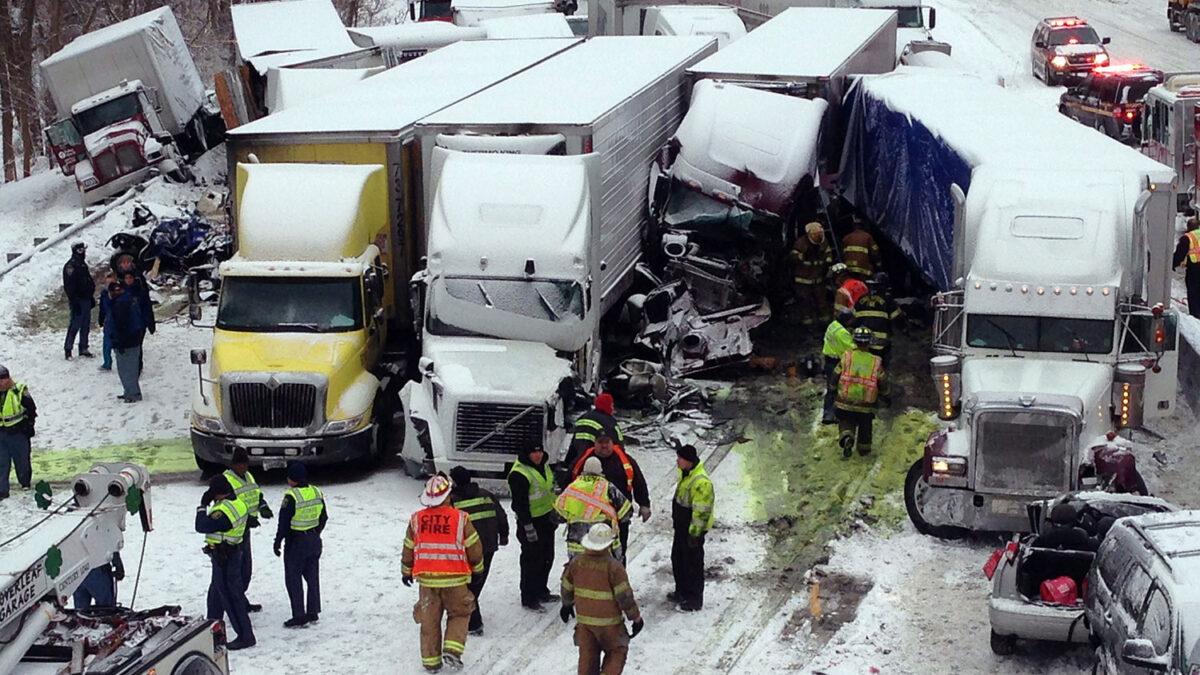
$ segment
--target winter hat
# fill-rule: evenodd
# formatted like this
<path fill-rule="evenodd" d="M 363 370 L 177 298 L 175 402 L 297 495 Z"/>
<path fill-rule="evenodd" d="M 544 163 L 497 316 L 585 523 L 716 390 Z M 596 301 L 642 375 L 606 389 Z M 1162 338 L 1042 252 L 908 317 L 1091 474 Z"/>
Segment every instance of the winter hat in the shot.
<path fill-rule="evenodd" d="M 612 415 L 614 410 L 614 404 L 613 397 L 608 392 L 598 394 L 595 398 L 594 405 L 597 410 Z"/>
<path fill-rule="evenodd" d="M 471 473 L 464 467 L 460 466 L 456 466 L 450 470 L 450 477 L 455 487 L 461 487 L 471 483 Z"/>
<path fill-rule="evenodd" d="M 582 474 L 603 475 L 603 467 L 599 458 L 592 456 L 594 457 L 588 457 L 583 466 L 582 470 Z"/>
<path fill-rule="evenodd" d="M 229 494 L 233 492 L 233 491 L 228 481 L 223 474 L 219 474 L 210 479 L 209 488 L 210 492 L 214 495 Z"/>
<path fill-rule="evenodd" d="M 249 463 L 249 458 L 246 449 L 241 447 L 234 448 L 232 455 L 231 464 L 236 465 L 240 463 Z"/>
<path fill-rule="evenodd" d="M 293 462 L 288 467 L 288 478 L 297 483 L 307 481 L 307 470 L 305 465 L 300 462 Z"/>
<path fill-rule="evenodd" d="M 587 550 L 594 551 L 604 551 L 611 547 L 614 537 L 612 529 L 609 525 L 601 523 L 593 525 L 581 541 L 582 546 Z"/>
<path fill-rule="evenodd" d="M 429 507 L 439 506 L 446 501 L 450 494 L 451 488 L 451 481 L 445 474 L 439 473 L 429 479 L 424 490 L 420 496 L 420 501 L 422 505 Z"/>
<path fill-rule="evenodd" d="M 6 366 L 0 365 L 0 379 L 4 379 L 10 377 L 10 372 Z"/>
<path fill-rule="evenodd" d="M 696 465 L 700 461 L 697 449 L 692 444 L 686 444 L 677 447 L 676 452 L 677 456 L 686 460 Z"/>

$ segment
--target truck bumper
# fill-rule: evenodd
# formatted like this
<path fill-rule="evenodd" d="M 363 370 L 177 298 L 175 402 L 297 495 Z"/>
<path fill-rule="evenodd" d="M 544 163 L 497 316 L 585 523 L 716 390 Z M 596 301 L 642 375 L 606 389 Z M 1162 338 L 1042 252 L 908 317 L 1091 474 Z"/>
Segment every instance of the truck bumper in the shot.
<path fill-rule="evenodd" d="M 150 177 L 151 170 L 155 165 L 149 165 L 111 181 L 97 186 L 88 190 L 84 190 L 80 187 L 82 198 L 85 205 L 90 205 L 104 200 L 119 194 L 133 186 L 142 183 Z"/>
<path fill-rule="evenodd" d="M 282 468 L 290 461 L 300 461 L 311 466 L 332 465 L 370 456 L 375 425 L 371 424 L 360 430 L 348 434 L 317 437 L 273 438 L 246 438 L 211 434 L 191 428 L 191 437 L 194 453 L 199 459 L 216 464 L 229 465 L 234 449 L 238 447 L 246 449 L 252 466 L 258 468 Z"/>
<path fill-rule="evenodd" d="M 977 531 L 997 531 L 1028 532 L 1030 528 L 1026 507 L 1029 502 L 1047 498 L 1039 495 L 995 495 L 964 489 L 929 486 L 921 513 L 923 517 L 930 525 L 959 527 Z"/>

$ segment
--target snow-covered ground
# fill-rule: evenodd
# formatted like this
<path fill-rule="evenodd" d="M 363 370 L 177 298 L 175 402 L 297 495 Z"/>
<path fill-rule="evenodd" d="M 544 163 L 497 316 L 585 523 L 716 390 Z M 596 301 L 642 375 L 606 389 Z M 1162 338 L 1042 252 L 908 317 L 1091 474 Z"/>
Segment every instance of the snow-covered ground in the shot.
<path fill-rule="evenodd" d="M 995 657 L 988 648 L 987 583 L 980 571 L 994 541 L 943 542 L 916 534 L 907 523 L 896 533 L 865 530 L 832 543 L 826 573 L 860 576 L 873 583 L 854 615 L 827 643 L 809 635 L 810 597 L 802 586 L 776 612 L 773 586 L 762 579 L 772 540 L 744 511 L 749 500 L 737 453 L 726 454 L 712 473 L 718 493 L 717 527 L 707 547 L 711 578 L 703 612 L 679 615 L 663 598 L 669 588 L 670 508 L 673 455 L 646 447 L 637 456 L 649 475 L 656 516 L 633 526 L 630 576 L 647 621 L 646 631 L 631 644 L 629 673 L 783 672 L 834 673 L 1079 673 L 1091 668 L 1089 650 L 1034 646 L 1008 658 Z M 288 615 L 280 562 L 269 552 L 273 521 L 256 533 L 257 570 L 250 597 L 266 607 L 254 618 L 259 647 L 232 655 L 232 670 L 245 673 L 340 672 L 417 673 L 417 628 L 410 615 L 416 592 L 399 584 L 399 550 L 407 517 L 416 509 L 419 484 L 392 469 L 368 475 L 317 474 L 330 503 L 331 523 L 325 534 L 323 612 L 320 624 L 295 632 L 281 628 Z M 75 239 L 86 241 L 93 266 L 106 262 L 105 240 L 127 223 L 132 204 L 125 204 L 96 224 L 0 278 L 0 362 L 33 388 L 42 414 L 34 446 L 43 451 L 187 436 L 188 384 L 194 376 L 187 350 L 209 345 L 207 332 L 168 320 L 147 342 L 143 403 L 120 404 L 115 374 L 96 372 L 97 360 L 62 360 L 62 332 L 25 331 L 13 319 L 59 289 L 62 266 Z M 1029 42 L 1034 23 L 1045 14 L 1079 14 L 1114 39 L 1109 49 L 1117 61 L 1137 60 L 1168 71 L 1200 67 L 1200 48 L 1167 29 L 1161 0 L 1058 0 L 1052 10 L 1038 0 L 991 3 L 933 0 L 938 12 L 937 38 L 953 43 L 955 58 L 967 68 L 1004 84 L 1033 102 L 1053 108 L 1062 89 L 1047 87 L 1030 76 Z M 487 633 L 468 642 L 466 673 L 571 672 L 576 658 L 569 631 L 552 612 L 540 616 L 521 609 L 517 597 L 517 545 L 515 541 L 497 555 L 482 603 Z M 136 605 L 182 604 L 188 612 L 203 613 L 209 562 L 200 552 L 202 538 L 192 531 L 193 510 L 204 488 L 197 480 L 154 486 L 155 530 L 147 539 Z M 49 170 L 26 181 L 0 186 L 0 252 L 22 252 L 80 216 L 78 197 L 69 179 Z M 1177 477 L 1196 474 L 1196 419 L 1186 410 L 1156 430 L 1167 438 L 1138 452 L 1153 489 L 1185 506 L 1200 506 L 1200 490 Z M 158 180 L 140 197 L 161 215 L 200 196 L 205 188 L 170 186 Z M 37 517 L 27 500 L 0 501 L 0 529 L 9 534 Z M 130 602 L 141 541 L 132 522 L 124 556 L 130 577 L 121 587 L 120 600 Z M 216 151 L 204 160 L 199 174 L 215 182 L 224 171 L 224 158 Z M 283 487 L 276 478 L 265 485 L 268 500 L 278 504 Z M 1185 316 L 1183 331 L 1200 337 L 1200 325 Z"/>

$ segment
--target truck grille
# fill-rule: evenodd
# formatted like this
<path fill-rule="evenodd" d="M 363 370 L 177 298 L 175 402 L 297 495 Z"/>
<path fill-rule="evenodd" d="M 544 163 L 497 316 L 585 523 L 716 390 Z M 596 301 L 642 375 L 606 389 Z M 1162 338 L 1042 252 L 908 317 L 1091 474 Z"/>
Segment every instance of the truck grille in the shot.
<path fill-rule="evenodd" d="M 1093 65 L 1094 54 L 1080 54 L 1078 55 L 1072 55 L 1068 56 L 1068 63 L 1071 65 Z"/>
<path fill-rule="evenodd" d="M 458 406 L 456 421 L 456 451 L 463 452 L 489 434 L 493 434 L 470 452 L 515 454 L 527 450 L 534 445 L 540 445 L 543 441 L 544 407 L 537 406 L 516 420 L 511 421 L 530 407 L 525 405 L 461 402 Z M 497 431 L 501 426 L 507 424 L 502 431 Z"/>
<path fill-rule="evenodd" d="M 230 406 L 234 422 L 241 427 L 268 428 L 306 428 L 312 424 L 317 401 L 317 387 L 311 384 L 295 383 L 281 383 L 273 388 L 266 383 L 236 382 L 229 385 Z"/>
<path fill-rule="evenodd" d="M 976 490 L 1036 496 L 1057 494 L 1070 488 L 1070 475 L 1075 444 L 1075 432 L 1073 421 L 1065 415 L 1034 411 L 1024 412 L 995 411 L 981 414 L 976 427 Z"/>

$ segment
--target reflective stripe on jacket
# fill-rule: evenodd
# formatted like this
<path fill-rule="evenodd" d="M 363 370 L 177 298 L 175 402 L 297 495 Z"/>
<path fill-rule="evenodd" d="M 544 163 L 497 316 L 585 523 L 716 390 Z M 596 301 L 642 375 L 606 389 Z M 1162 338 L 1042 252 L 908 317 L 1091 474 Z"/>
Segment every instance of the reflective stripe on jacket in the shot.
<path fill-rule="evenodd" d="M 701 460 L 684 476 L 682 469 L 677 469 L 678 484 L 673 502 L 681 508 L 690 510 L 691 516 L 688 531 L 689 536 L 698 537 L 712 528 L 714 515 L 713 508 L 715 499 L 712 483 Z"/>
<path fill-rule="evenodd" d="M 205 540 L 207 544 L 212 545 L 225 544 L 238 545 L 242 543 L 248 518 L 248 510 L 244 503 L 236 498 L 232 499 L 224 499 L 210 506 L 207 513 L 210 517 L 218 513 L 225 515 L 231 524 L 231 529 L 220 532 L 206 534 Z"/>
<path fill-rule="evenodd" d="M 1200 230 L 1190 230 L 1184 234 L 1188 241 L 1188 249 L 1187 260 L 1188 264 L 1200 264 Z"/>
<path fill-rule="evenodd" d="M 832 251 L 827 241 L 823 241 L 819 244 L 815 244 L 806 236 L 802 236 L 793 247 L 791 254 L 794 266 L 794 283 L 806 285 L 816 285 L 824 282 L 826 274 L 833 263 Z"/>
<path fill-rule="evenodd" d="M 843 409 L 862 412 L 873 412 L 878 397 L 882 365 L 881 358 L 870 353 L 856 348 L 843 355 L 838 367 L 838 385 L 835 405 Z"/>
<path fill-rule="evenodd" d="M 295 505 L 295 511 L 290 522 L 291 531 L 307 531 L 316 528 L 319 524 L 321 515 L 324 509 L 323 491 L 319 488 L 311 485 L 300 487 L 289 487 L 284 494 L 291 496 Z"/>
<path fill-rule="evenodd" d="M 822 352 L 826 357 L 838 359 L 848 350 L 853 349 L 853 344 L 852 333 L 838 321 L 834 320 L 828 326 L 825 333 Z"/>
<path fill-rule="evenodd" d="M 0 408 L 0 427 L 6 428 L 16 426 L 26 419 L 26 409 L 23 402 L 26 387 L 25 383 L 15 383 L 5 396 L 3 404 Z"/>
<path fill-rule="evenodd" d="M 553 472 L 546 462 L 540 471 L 534 467 L 517 460 L 508 474 L 517 473 L 525 477 L 529 485 L 529 501 L 530 517 L 535 518 L 548 514 L 554 509 L 555 498 Z"/>
<path fill-rule="evenodd" d="M 575 479 L 559 496 L 555 504 L 555 509 L 568 523 L 581 522 L 608 522 L 615 530 L 619 525 L 619 521 L 627 515 L 631 509 L 629 502 L 625 501 L 619 506 L 613 503 L 611 495 L 609 482 L 601 476 L 589 474 Z"/>
<path fill-rule="evenodd" d="M 251 473 L 247 471 L 244 480 L 237 475 L 235 471 L 228 469 L 223 474 L 234 492 L 235 496 L 247 506 L 250 515 L 256 515 L 260 512 L 262 492 Z"/>
<path fill-rule="evenodd" d="M 613 448 L 614 452 L 621 461 L 627 483 L 627 490 L 628 494 L 632 495 L 634 490 L 634 478 L 635 474 L 633 466 L 628 456 L 619 445 L 614 443 Z M 580 455 L 572 469 L 572 478 L 578 478 L 582 473 L 583 466 L 587 458 L 594 455 L 595 448 L 593 446 Z"/>
<path fill-rule="evenodd" d="M 877 293 L 870 292 L 858 300 L 854 307 L 855 316 L 859 321 L 859 325 L 867 327 L 871 330 L 877 344 L 884 347 L 890 340 L 893 321 L 899 317 L 900 312 L 898 306 L 890 299 Z"/>
<path fill-rule="evenodd" d="M 561 599 L 564 606 L 575 606 L 578 624 L 596 626 L 615 626 L 623 623 L 622 614 L 630 620 L 635 620 L 641 616 L 629 583 L 627 573 L 620 563 L 607 552 L 589 552 L 577 556 L 566 565 L 561 580 Z"/>
<path fill-rule="evenodd" d="M 434 587 L 447 587 L 468 584 L 472 574 L 483 571 L 483 559 L 479 538 L 466 513 L 445 504 L 440 506 L 426 508 L 414 513 L 410 519 L 408 535 L 404 543 L 405 549 L 401 572 L 416 577 L 422 585 Z"/>
<path fill-rule="evenodd" d="M 576 420 L 573 430 L 573 441 L 585 441 L 594 445 L 596 434 L 601 431 L 606 431 L 613 438 L 614 442 L 619 444 L 624 442 L 623 434 L 619 426 L 611 416 L 599 411 L 594 410 L 586 413 Z M 612 420 L 612 424 L 606 424 L 601 420 L 594 418 L 602 415 Z"/>
<path fill-rule="evenodd" d="M 868 278 L 873 273 L 875 265 L 881 258 L 880 251 L 877 244 L 871 235 L 864 230 L 855 230 L 846 235 L 842 241 L 842 256 L 848 272 Z"/>

